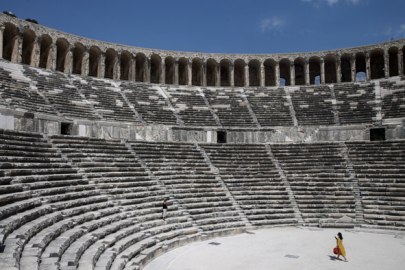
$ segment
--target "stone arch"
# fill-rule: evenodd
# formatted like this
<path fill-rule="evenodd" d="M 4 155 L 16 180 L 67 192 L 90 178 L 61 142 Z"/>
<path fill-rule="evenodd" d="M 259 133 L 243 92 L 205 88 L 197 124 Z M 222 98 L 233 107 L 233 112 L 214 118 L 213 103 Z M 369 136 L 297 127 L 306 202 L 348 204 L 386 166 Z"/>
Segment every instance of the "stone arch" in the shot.
<path fill-rule="evenodd" d="M 276 84 L 276 62 L 272 59 L 268 59 L 264 61 L 264 65 L 265 81 L 265 86 L 275 86 Z"/>
<path fill-rule="evenodd" d="M 398 66 L 398 48 L 396 47 L 392 47 L 388 50 L 389 58 L 389 75 L 390 77 L 399 75 Z"/>
<path fill-rule="evenodd" d="M 230 80 L 231 68 L 231 64 L 230 60 L 226 59 L 222 59 L 220 63 L 220 85 L 223 86 L 229 86 L 231 85 Z M 235 85 L 236 87 L 236 84 Z"/>
<path fill-rule="evenodd" d="M 360 53 L 356 53 L 356 71 L 355 69 L 356 77 L 355 81 L 361 81 L 366 80 L 365 76 L 366 72 L 366 56 L 364 52 L 358 52 Z M 363 79 L 363 75 L 364 73 L 364 77 Z"/>
<path fill-rule="evenodd" d="M 73 69 L 72 73 L 77 74 L 82 74 L 82 65 L 85 49 L 84 45 L 78 42 L 74 44 L 73 57 Z"/>
<path fill-rule="evenodd" d="M 101 56 L 101 52 L 100 48 L 96 46 L 92 46 L 89 51 L 89 76 L 97 77 L 98 76 L 99 68 L 99 61 Z"/>
<path fill-rule="evenodd" d="M 46 69 L 46 68 L 50 69 L 50 62 L 51 58 L 50 56 L 52 45 L 53 42 L 51 37 L 48 35 L 45 34 L 41 36 L 40 52 L 39 61 L 39 67 L 42 68 Z"/>
<path fill-rule="evenodd" d="M 183 57 L 179 59 L 178 64 L 178 75 L 179 85 L 187 85 L 188 79 L 188 66 L 189 62 L 187 58 L 185 58 Z"/>
<path fill-rule="evenodd" d="M 117 57 L 117 53 L 114 49 L 110 48 L 106 50 L 105 55 L 105 74 L 104 76 L 105 78 L 114 79 L 114 72 L 115 64 Z"/>
<path fill-rule="evenodd" d="M 291 85 L 290 67 L 291 63 L 289 59 L 283 58 L 285 59 L 280 60 L 279 64 L 280 74 L 280 83 L 282 78 L 285 82 L 285 86 Z M 281 83 L 280 84 L 281 86 Z"/>
<path fill-rule="evenodd" d="M 382 78 L 385 76 L 384 71 L 384 53 L 383 49 L 378 49 L 375 49 L 370 52 L 370 73 L 371 79 L 377 79 Z"/>
<path fill-rule="evenodd" d="M 314 56 L 309 59 L 309 72 L 310 84 L 320 84 L 320 80 L 321 70 L 320 66 L 321 64 L 321 60 L 319 57 L 315 56 Z"/>
<path fill-rule="evenodd" d="M 152 55 L 151 56 L 150 76 L 150 82 L 152 83 L 156 83 L 156 84 L 160 83 L 161 71 L 161 66 L 162 61 L 160 56 L 157 54 L 154 54 Z"/>
<path fill-rule="evenodd" d="M 145 73 L 147 66 L 147 59 L 144 53 L 139 53 L 137 54 L 136 55 L 136 81 L 141 82 L 145 82 L 146 80 L 146 71 Z"/>
<path fill-rule="evenodd" d="M 26 29 L 23 33 L 22 55 L 22 64 L 33 65 L 34 63 L 35 54 L 34 50 L 36 39 L 36 34 L 30 29 Z"/>
<path fill-rule="evenodd" d="M 17 62 L 18 58 L 18 28 L 13 24 L 9 23 L 5 23 L 5 29 L 3 33 L 3 58 L 6 60 L 13 62 Z"/>
<path fill-rule="evenodd" d="M 217 71 L 217 61 L 211 58 L 207 60 L 206 69 L 207 86 L 216 86 L 217 76 L 216 77 Z"/>
<path fill-rule="evenodd" d="M 240 59 L 236 59 L 234 63 L 234 85 L 238 87 L 243 87 L 245 84 L 245 68 L 246 64 L 244 60 Z M 222 68 L 221 70 L 221 78 L 222 76 Z"/>
<path fill-rule="evenodd" d="M 399 75 L 405 74 L 405 69 L 404 64 L 405 66 L 404 62 L 405 64 L 405 45 L 402 49 L 402 66 L 403 64 L 402 69 L 402 74 Z"/>
<path fill-rule="evenodd" d="M 261 63 L 258 60 L 254 59 L 250 61 L 249 61 L 248 65 L 249 69 L 249 86 L 260 86 L 260 78 L 261 80 L 260 67 Z"/>
<path fill-rule="evenodd" d="M 120 61 L 120 80 L 129 80 L 130 76 L 131 62 L 132 57 L 131 53 L 126 50 L 124 50 L 123 52 L 122 50 Z"/>
<path fill-rule="evenodd" d="M 343 54 L 341 57 L 341 78 L 341 82 L 351 82 L 352 80 L 351 64 L 351 60 L 352 56 L 351 55 L 347 53 L 348 54 Z"/>
<path fill-rule="evenodd" d="M 198 86 L 202 86 L 203 72 L 203 68 L 202 70 L 203 63 L 201 59 L 199 58 L 194 58 L 192 61 L 192 85 Z"/>
<path fill-rule="evenodd" d="M 295 85 L 304 85 L 306 84 L 305 79 L 305 59 L 301 57 L 299 57 L 294 60 L 295 79 Z"/>
<path fill-rule="evenodd" d="M 325 83 L 329 83 L 328 84 L 337 82 L 337 76 L 336 78 L 337 71 L 336 69 L 337 65 L 337 59 L 336 55 L 332 54 L 327 54 L 324 59 L 325 77 Z"/>
<path fill-rule="evenodd" d="M 66 39 L 62 38 L 59 38 L 56 42 L 57 49 L 56 60 L 56 70 L 61 72 L 65 72 L 65 67 L 66 57 L 69 50 L 69 43 Z"/>
<path fill-rule="evenodd" d="M 165 58 L 165 84 L 173 84 L 175 83 L 174 79 L 175 73 L 175 60 L 173 57 L 169 56 Z"/>

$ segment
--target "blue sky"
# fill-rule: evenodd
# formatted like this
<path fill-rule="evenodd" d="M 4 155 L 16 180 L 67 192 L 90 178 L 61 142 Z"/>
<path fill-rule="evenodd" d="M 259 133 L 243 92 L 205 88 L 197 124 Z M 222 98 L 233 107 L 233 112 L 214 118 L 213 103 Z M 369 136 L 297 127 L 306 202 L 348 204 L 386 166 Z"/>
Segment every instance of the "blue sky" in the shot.
<path fill-rule="evenodd" d="M 98 0 L 67 1 L 53 0 L 1 0 L 0 11 L 11 11 L 21 19 L 30 18 L 36 19 L 40 24 L 73 34 L 95 39 L 133 46 L 180 51 L 193 51 L 217 53 L 282 53 L 326 50 L 371 44 L 405 37 L 405 0 L 286 0 L 282 1 L 258 0 L 207 0 L 195 2 L 191 0 L 142 1 L 132 0 L 125 1 L 121 0 L 112 1 Z"/>

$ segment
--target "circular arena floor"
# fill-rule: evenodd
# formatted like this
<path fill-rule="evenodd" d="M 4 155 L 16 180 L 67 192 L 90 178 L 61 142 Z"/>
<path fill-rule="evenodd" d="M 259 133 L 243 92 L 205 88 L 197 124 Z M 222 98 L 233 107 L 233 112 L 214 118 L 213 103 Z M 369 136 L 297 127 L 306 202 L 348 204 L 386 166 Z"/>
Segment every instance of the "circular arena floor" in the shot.
<path fill-rule="evenodd" d="M 331 270 L 335 269 L 400 270 L 405 269 L 405 235 L 386 231 L 382 234 L 377 233 L 353 230 L 324 229 L 312 228 L 273 228 L 250 231 L 251 232 L 229 237 L 212 239 L 208 241 L 193 243 L 169 252 L 157 258 L 146 266 L 144 270 L 247 270 L 292 269 Z M 332 250 L 336 244 L 334 237 L 338 231 L 342 232 L 348 261 L 336 260 Z"/>

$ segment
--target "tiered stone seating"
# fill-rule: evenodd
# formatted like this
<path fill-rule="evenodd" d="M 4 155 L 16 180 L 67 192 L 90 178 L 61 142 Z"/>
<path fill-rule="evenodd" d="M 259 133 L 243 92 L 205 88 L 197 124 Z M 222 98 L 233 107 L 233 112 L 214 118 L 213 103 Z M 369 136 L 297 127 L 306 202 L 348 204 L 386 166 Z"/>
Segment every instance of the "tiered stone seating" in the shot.
<path fill-rule="evenodd" d="M 369 83 L 365 85 L 363 84 L 338 84 L 334 86 L 335 96 L 337 101 L 337 105 L 340 121 L 341 124 L 366 123 L 370 123 L 374 121 L 376 116 L 375 107 L 376 104 L 375 99 L 374 83 Z"/>
<path fill-rule="evenodd" d="M 332 98 L 330 88 L 327 86 L 314 86 L 310 87 L 301 87 L 291 92 L 292 101 L 298 122 L 299 125 L 331 125 L 335 124 L 334 118 L 334 114 L 332 104 Z"/>
<path fill-rule="evenodd" d="M 85 95 L 86 99 L 92 103 L 97 113 L 101 115 L 106 120 L 123 122 L 140 123 L 135 114 L 129 107 L 127 103 L 121 93 L 121 89 L 113 81 L 103 80 L 87 77 L 85 81 L 77 77 L 77 80 L 73 81 L 74 86 L 75 86 Z"/>
<path fill-rule="evenodd" d="M 0 228 L 1 244 L 5 246 L 3 255 L 1 253 L 2 266 L 11 268 L 20 266 L 20 258 L 23 252 L 28 252 L 26 258 L 29 262 L 36 261 L 43 245 L 33 246 L 29 245 L 29 241 L 39 233 L 53 225 L 62 221 L 73 213 L 80 213 L 87 212 L 89 208 L 103 208 L 107 198 L 103 198 L 95 188 L 64 160 L 58 152 L 39 134 L 34 134 L 0 130 Z"/>
<path fill-rule="evenodd" d="M 147 85 L 141 84 L 127 83 L 123 83 L 121 86 L 124 92 L 130 103 L 135 107 L 138 112 L 147 123 L 151 123 L 171 125 L 176 125 L 176 118 L 164 97 L 154 88 Z"/>
<path fill-rule="evenodd" d="M 182 89 L 168 88 L 168 92 L 170 95 L 172 104 L 174 105 L 185 125 L 192 126 L 217 126 L 217 125 L 209 107 L 208 107 L 203 98 L 201 93 L 196 90 L 192 88 L 188 89 Z"/>
<path fill-rule="evenodd" d="M 98 269 L 105 269 L 110 266 L 114 269 L 119 269 L 135 256 L 139 261 L 142 254 L 146 256 L 148 252 L 144 249 L 161 249 L 166 240 L 191 234 L 198 232 L 181 212 L 176 205 L 171 205 L 171 221 L 167 223 L 160 219 L 161 215 L 161 203 L 166 194 L 164 189 L 156 180 L 152 180 L 149 175 L 128 148 L 119 141 L 66 136 L 52 136 L 52 141 L 75 166 L 79 167 L 84 176 L 97 186 L 99 190 L 109 198 L 112 207 L 106 210 L 97 212 L 97 220 L 87 220 L 79 226 L 66 231 L 49 243 L 42 256 L 41 267 L 58 264 L 62 266 L 75 269 L 79 266 L 85 269 L 93 268 Z"/>
<path fill-rule="evenodd" d="M 293 126 L 293 121 L 290 112 L 289 105 L 283 88 L 272 89 L 262 88 L 255 88 L 250 90 L 246 90 L 245 92 L 253 110 L 259 122 L 262 127 L 277 126 Z"/>
<path fill-rule="evenodd" d="M 228 89 L 223 89 L 219 88 L 215 89 L 211 88 L 203 89 L 204 94 L 211 105 L 212 108 L 219 118 L 222 125 L 226 127 L 256 127 L 256 125 L 248 110 L 245 102 L 242 98 L 243 92 L 242 90 Z"/>
<path fill-rule="evenodd" d="M 7 104 L 7 107 L 27 112 L 36 113 L 34 112 L 56 115 L 55 111 L 51 105 L 47 104 L 43 97 L 41 97 L 35 89 L 31 88 L 29 83 L 26 79 L 24 80 L 14 79 L 19 76 L 12 76 L 12 72 L 19 73 L 18 66 L 8 63 L 3 60 L 0 60 L 0 94 L 3 104 Z"/>
<path fill-rule="evenodd" d="M 39 92 L 43 93 L 58 112 L 67 117 L 90 119 L 100 119 L 98 117 L 88 103 L 80 94 L 77 88 L 70 83 L 66 74 L 58 72 L 43 72 L 42 70 L 25 66 L 24 69 L 24 74 L 34 82 Z"/>
<path fill-rule="evenodd" d="M 154 173 L 164 184 L 173 196 L 178 202 L 180 206 L 186 209 L 199 228 L 205 231 L 219 230 L 244 226 L 239 214 L 235 209 L 230 198 L 226 195 L 225 191 L 200 152 L 194 145 L 183 143 L 164 143 L 142 142 L 133 142 L 131 144 L 136 153 L 140 155 Z"/>
<path fill-rule="evenodd" d="M 346 215 L 355 219 L 355 201 L 352 184 L 349 180 L 349 174 L 346 168 L 346 163 L 342 157 L 341 150 L 338 144 L 332 143 L 317 143 L 315 144 L 276 144 L 271 146 L 272 151 L 279 162 L 287 177 L 300 211 L 301 212 L 305 223 L 315 225 L 323 218 L 330 218 L 337 219 Z"/>
<path fill-rule="evenodd" d="M 394 82 L 386 81 L 381 81 L 380 86 L 385 90 L 382 93 L 382 112 L 383 118 L 387 119 L 392 118 L 401 118 L 405 117 L 405 81 L 392 81 Z"/>
<path fill-rule="evenodd" d="M 237 201 L 252 225 L 291 225 L 297 222 L 294 216 L 294 212 L 292 208 L 286 188 L 283 184 L 280 176 L 270 158 L 264 145 L 224 145 L 220 146 L 211 144 L 202 145 L 213 164 L 218 168 L 221 176 L 233 196 Z"/>
<path fill-rule="evenodd" d="M 370 224 L 391 227 L 401 227 L 405 226 L 405 141 L 384 142 L 380 141 L 378 142 L 346 142 L 349 152 L 349 156 L 352 161 L 353 165 L 359 184 L 364 212 L 364 218 L 365 222 Z"/>

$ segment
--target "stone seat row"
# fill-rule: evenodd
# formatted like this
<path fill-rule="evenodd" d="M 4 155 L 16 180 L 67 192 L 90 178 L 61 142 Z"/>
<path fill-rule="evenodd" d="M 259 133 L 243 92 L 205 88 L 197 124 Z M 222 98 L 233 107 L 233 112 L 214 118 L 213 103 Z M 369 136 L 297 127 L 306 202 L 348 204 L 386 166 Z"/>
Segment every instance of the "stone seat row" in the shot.
<path fill-rule="evenodd" d="M 387 209 L 395 210 L 397 206 L 403 202 L 405 191 L 404 185 L 405 181 L 405 162 L 405 141 L 396 141 L 394 142 L 353 142 L 347 143 L 349 156 L 353 163 L 353 167 L 359 180 L 360 195 L 364 209 L 364 218 L 367 223 L 375 225 L 396 227 L 405 225 L 403 211 L 387 211 Z"/>
<path fill-rule="evenodd" d="M 91 120 L 122 121 L 136 124 L 151 123 L 174 125 L 183 124 L 193 126 L 234 126 L 257 127 L 258 123 L 262 126 L 292 126 L 293 122 L 285 91 L 291 92 L 291 104 L 295 111 L 299 125 L 326 125 L 368 123 L 376 121 L 376 107 L 381 106 L 376 102 L 375 93 L 376 83 L 361 84 L 345 83 L 326 86 L 301 87 L 297 89 L 271 88 L 221 89 L 200 89 L 192 87 L 181 89 L 167 88 L 168 97 L 158 89 L 166 87 L 153 85 L 69 75 L 54 71 L 50 72 L 35 68 L 12 63 L 2 60 L 0 64 L 0 95 L 1 105 L 20 110 L 63 116 L 69 119 L 82 118 Z M 382 114 L 386 119 L 404 117 L 404 109 L 401 102 L 404 97 L 404 85 L 396 81 L 392 82 L 381 80 L 381 85 L 386 87 L 381 104 Z M 336 105 L 332 105 L 332 86 L 336 94 Z M 248 102 L 255 116 L 251 115 L 246 102 Z M 184 109 L 184 104 L 189 108 L 196 107 L 197 109 Z M 198 109 L 208 105 L 210 109 Z M 214 115 L 218 116 L 219 123 L 214 119 Z M 339 116 L 339 121 L 335 118 L 335 114 Z"/>

